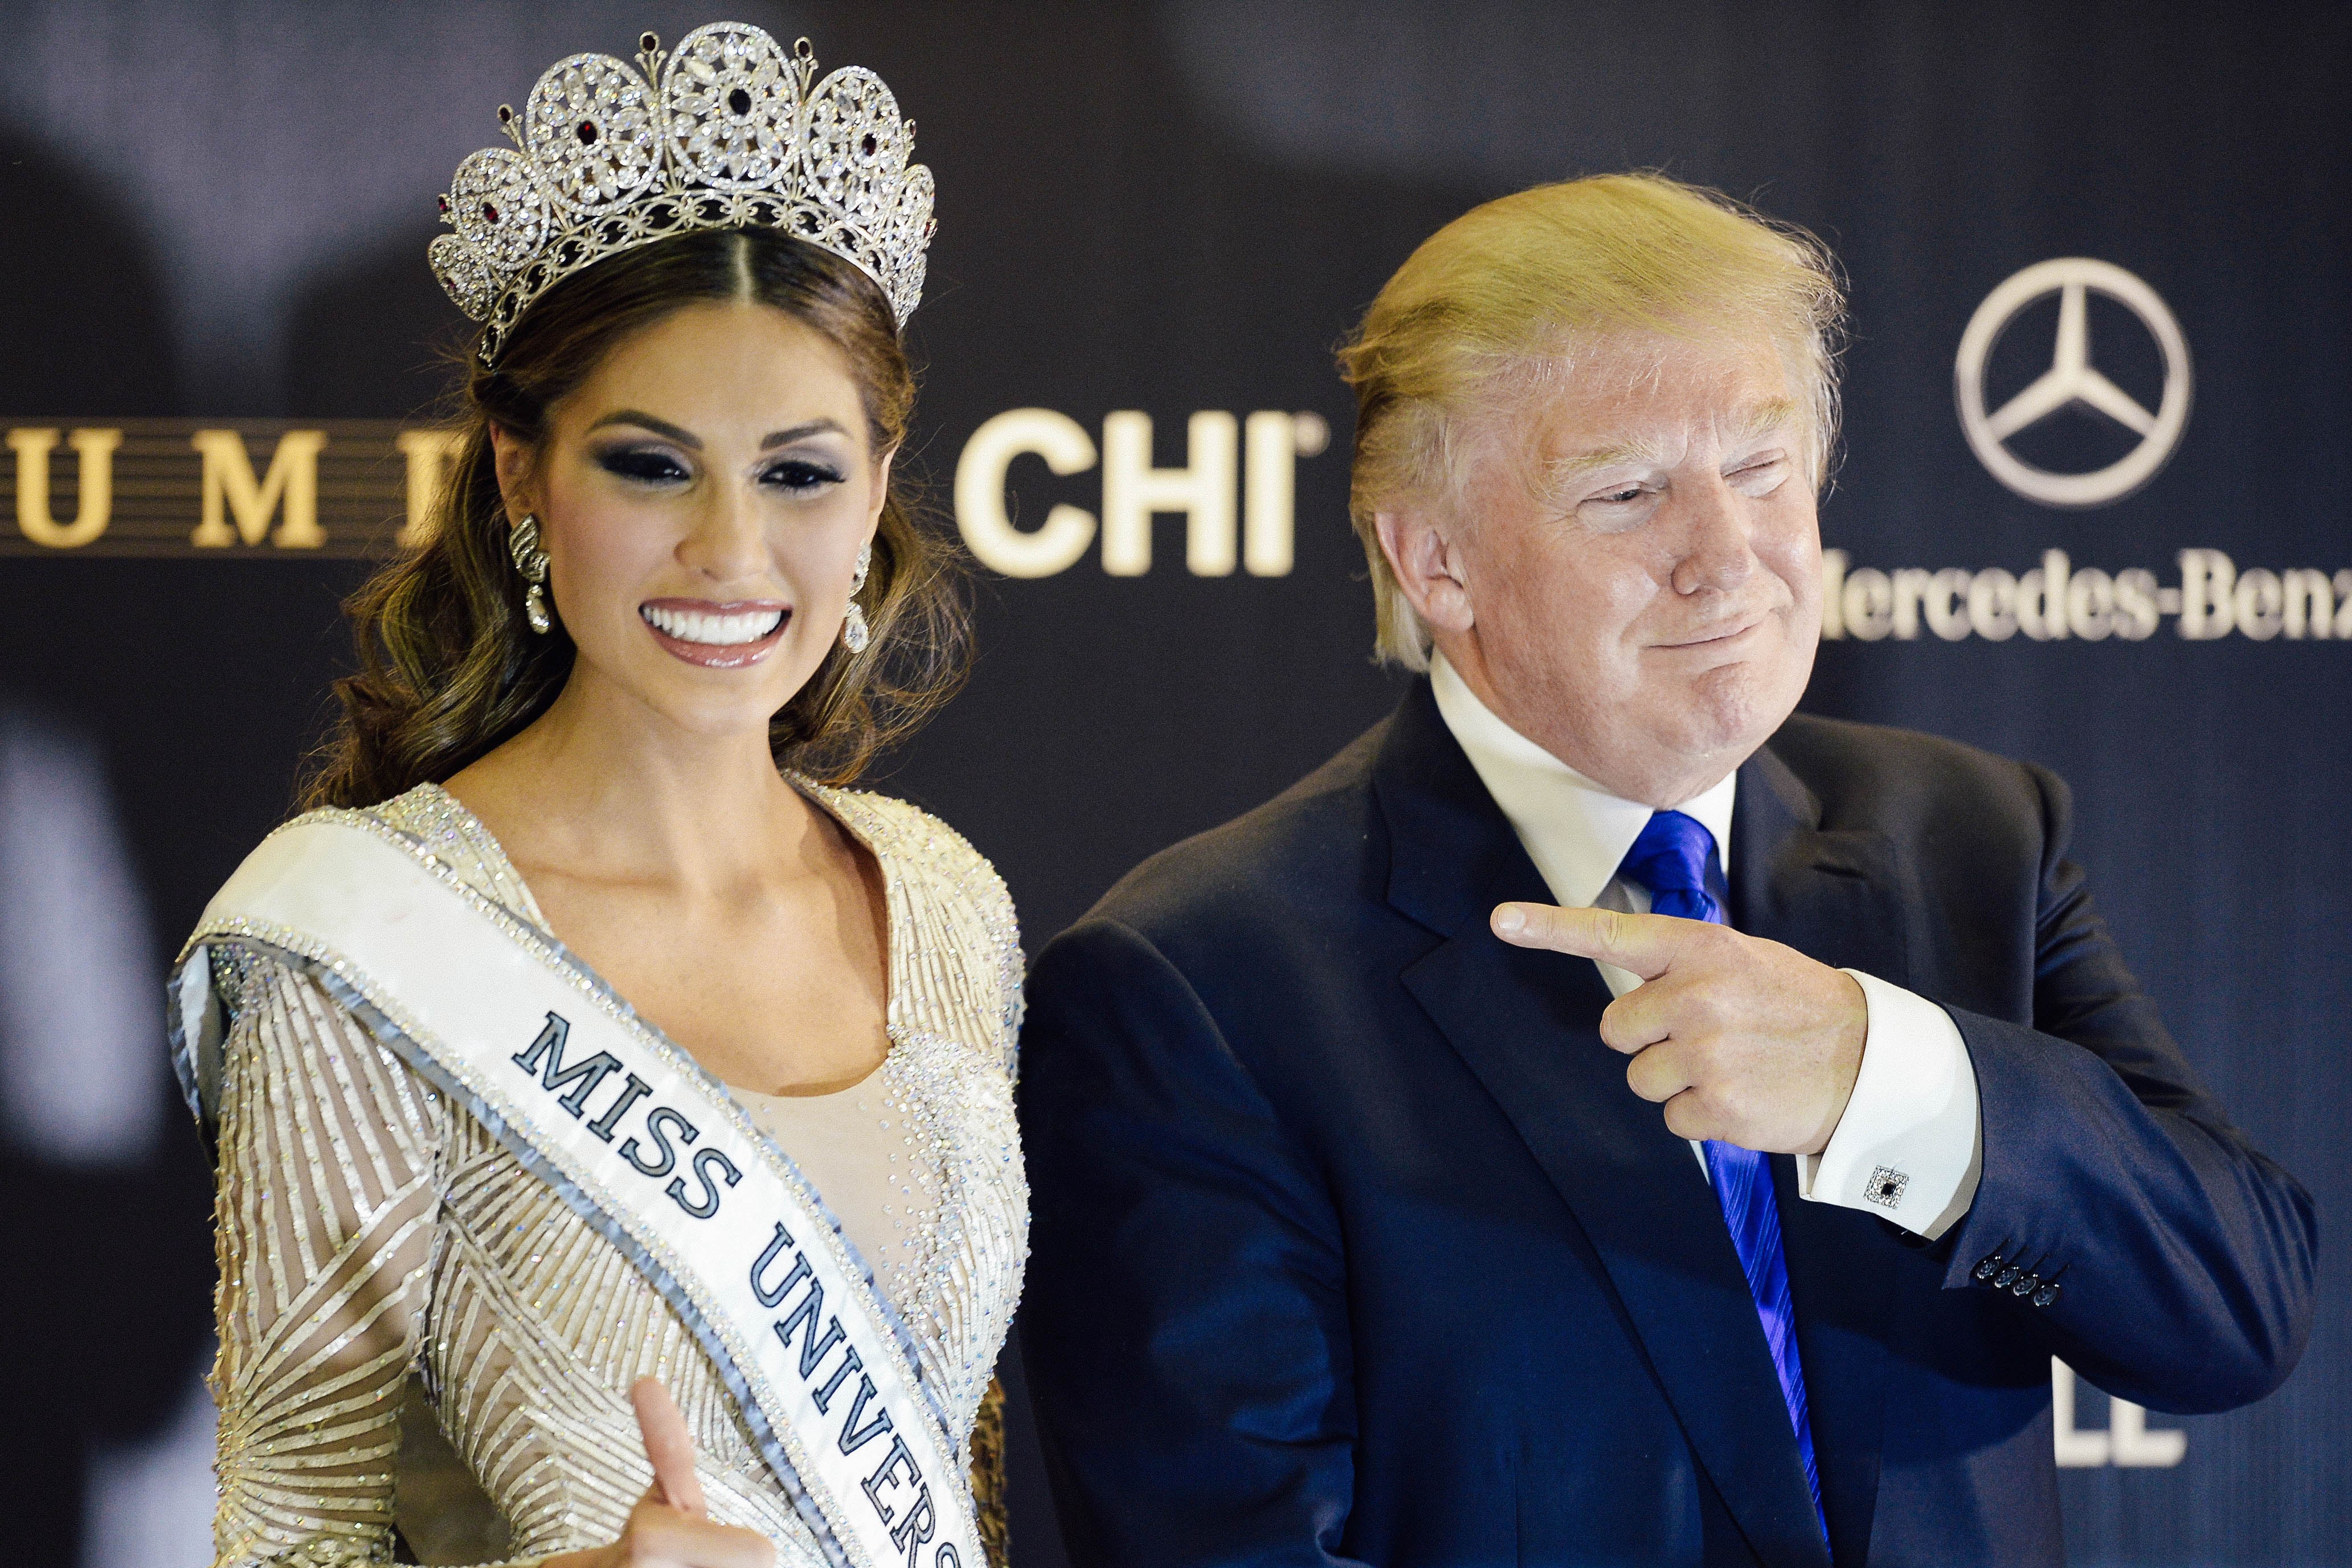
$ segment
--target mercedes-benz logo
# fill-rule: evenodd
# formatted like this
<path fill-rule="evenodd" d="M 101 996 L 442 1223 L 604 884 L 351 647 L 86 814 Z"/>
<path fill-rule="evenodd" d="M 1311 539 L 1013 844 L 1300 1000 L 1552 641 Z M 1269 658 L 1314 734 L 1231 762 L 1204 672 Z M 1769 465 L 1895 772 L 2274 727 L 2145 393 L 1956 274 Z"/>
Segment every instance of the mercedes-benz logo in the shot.
<path fill-rule="evenodd" d="M 1955 367 L 1959 420 L 1974 455 L 1998 480 L 2025 497 L 2052 507 L 2089 507 L 2118 501 L 2152 479 L 2172 454 L 2185 427 L 2190 403 L 2191 374 L 2188 347 L 2177 321 L 2161 298 L 2145 281 L 2110 262 L 2065 256 L 2027 267 L 2002 283 L 1977 308 L 1961 337 Z M 2142 437 L 2131 453 L 2106 467 L 2080 474 L 2054 473 L 2020 461 L 2004 444 L 2018 433 L 2074 404 L 2085 405 Z M 2091 364 L 2085 290 L 2095 290 L 2130 308 L 2163 352 L 2164 382 L 2159 404 L 2153 413 Z M 2052 367 L 1990 415 L 1984 404 L 1984 372 L 1989 355 L 2004 330 L 2026 307 L 2055 291 L 2061 298 Z"/>

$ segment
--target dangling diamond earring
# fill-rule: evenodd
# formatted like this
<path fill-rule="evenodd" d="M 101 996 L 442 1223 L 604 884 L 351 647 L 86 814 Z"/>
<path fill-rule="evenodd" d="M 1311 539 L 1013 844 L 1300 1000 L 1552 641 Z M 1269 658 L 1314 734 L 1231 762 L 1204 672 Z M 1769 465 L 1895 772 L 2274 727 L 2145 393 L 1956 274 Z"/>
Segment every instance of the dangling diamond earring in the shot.
<path fill-rule="evenodd" d="M 552 622 L 543 592 L 549 571 L 549 559 L 539 544 L 540 526 L 535 515 L 527 514 L 510 531 L 509 554 L 520 575 L 528 585 L 524 606 L 527 620 L 533 632 L 543 635 L 551 630 Z"/>
<path fill-rule="evenodd" d="M 856 602 L 856 596 L 865 586 L 870 570 L 872 548 L 870 539 L 862 549 L 856 566 L 848 603 L 841 633 L 843 643 L 852 655 L 861 653 L 870 643 L 870 631 L 862 607 Z"/>

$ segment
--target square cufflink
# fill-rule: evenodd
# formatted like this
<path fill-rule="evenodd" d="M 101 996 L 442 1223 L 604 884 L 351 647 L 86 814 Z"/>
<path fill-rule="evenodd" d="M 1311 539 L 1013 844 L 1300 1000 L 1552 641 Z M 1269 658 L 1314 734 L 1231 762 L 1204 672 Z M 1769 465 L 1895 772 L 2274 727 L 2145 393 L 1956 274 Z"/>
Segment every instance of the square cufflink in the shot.
<path fill-rule="evenodd" d="M 1898 1206 L 1910 1178 L 1906 1174 L 1887 1166 L 1876 1166 L 1864 1184 L 1863 1196 L 1865 1201 L 1892 1209 Z"/>

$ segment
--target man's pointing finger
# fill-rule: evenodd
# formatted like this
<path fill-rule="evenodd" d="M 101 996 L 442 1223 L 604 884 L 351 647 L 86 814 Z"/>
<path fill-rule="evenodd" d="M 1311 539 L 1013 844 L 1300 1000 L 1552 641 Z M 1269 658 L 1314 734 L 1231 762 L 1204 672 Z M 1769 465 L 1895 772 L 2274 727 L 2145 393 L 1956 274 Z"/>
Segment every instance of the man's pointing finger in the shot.
<path fill-rule="evenodd" d="M 1634 915 L 1598 908 L 1571 908 L 1525 903 L 1507 903 L 1495 908 L 1491 927 L 1501 939 L 1519 946 L 1549 950 L 1596 959 L 1630 971 L 1644 980 L 1655 978 L 1670 967 L 1681 922 L 1662 916 Z"/>

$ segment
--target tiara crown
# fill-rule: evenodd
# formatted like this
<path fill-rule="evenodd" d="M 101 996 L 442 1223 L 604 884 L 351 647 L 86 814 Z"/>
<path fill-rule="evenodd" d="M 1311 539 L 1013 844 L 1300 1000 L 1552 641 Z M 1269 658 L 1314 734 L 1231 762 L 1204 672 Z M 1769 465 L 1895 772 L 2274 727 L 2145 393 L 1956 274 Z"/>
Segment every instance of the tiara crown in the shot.
<path fill-rule="evenodd" d="M 612 255 L 701 229 L 777 228 L 852 262 L 881 288 L 901 327 L 921 297 L 935 191 L 929 169 L 909 162 L 914 129 L 880 78 L 860 67 L 840 68 L 820 80 L 805 37 L 789 54 L 760 26 L 722 21 L 695 29 L 666 54 L 654 33 L 642 35 L 636 68 L 612 56 L 584 52 L 556 62 L 537 82 L 520 116 L 502 104 L 498 118 L 515 147 L 482 149 L 461 162 L 439 208 L 455 232 L 434 239 L 427 258 L 442 286 L 469 318 L 485 322 L 480 357 L 491 364 L 521 313 L 557 282 Z"/>

